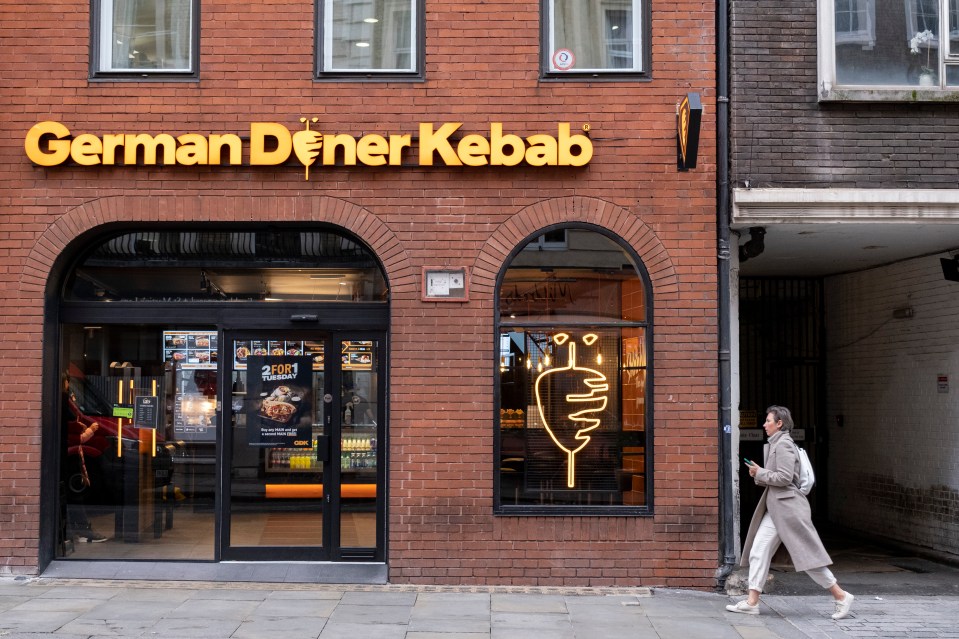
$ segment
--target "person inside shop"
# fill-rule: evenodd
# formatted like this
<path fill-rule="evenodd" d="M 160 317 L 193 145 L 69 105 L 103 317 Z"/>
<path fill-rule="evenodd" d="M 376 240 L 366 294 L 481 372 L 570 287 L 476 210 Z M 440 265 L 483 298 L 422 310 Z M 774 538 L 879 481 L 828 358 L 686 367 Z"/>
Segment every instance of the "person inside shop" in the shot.
<path fill-rule="evenodd" d="M 375 419 L 370 402 L 358 390 L 351 381 L 346 379 L 341 397 L 344 424 L 375 425 Z"/>
<path fill-rule="evenodd" d="M 830 592 L 835 602 L 835 612 L 830 616 L 837 621 L 849 615 L 854 598 L 852 594 L 843 590 L 828 567 L 832 562 L 812 522 L 810 505 L 806 497 L 800 490 L 798 481 L 800 466 L 798 448 L 790 434 L 794 423 L 789 410 L 781 406 L 769 406 L 764 426 L 768 441 L 764 449 L 765 467 L 750 460 L 744 460 L 755 483 L 764 489 L 752 518 L 744 544 L 741 565 L 749 567 L 747 599 L 726 606 L 727 611 L 758 616 L 760 595 L 767 579 L 773 555 L 782 543 L 785 547 L 797 571 L 804 571 L 819 585 Z"/>
<path fill-rule="evenodd" d="M 102 434 L 98 433 L 100 426 L 98 422 L 82 413 L 70 388 L 69 376 L 64 374 L 62 382 L 61 411 L 61 421 L 66 449 L 62 456 L 63 468 L 62 476 L 66 482 L 66 534 L 68 538 L 83 542 L 99 543 L 107 541 L 107 537 L 93 530 L 86 508 L 88 496 L 92 493 L 93 482 L 101 479 L 99 460 L 103 450 L 97 445 L 102 439 Z"/>

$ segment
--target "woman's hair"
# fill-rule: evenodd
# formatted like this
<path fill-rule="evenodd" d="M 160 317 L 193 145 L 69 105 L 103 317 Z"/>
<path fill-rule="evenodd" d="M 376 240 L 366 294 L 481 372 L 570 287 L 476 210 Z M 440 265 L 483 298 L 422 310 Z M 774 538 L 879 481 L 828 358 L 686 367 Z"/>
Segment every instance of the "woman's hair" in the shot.
<path fill-rule="evenodd" d="M 781 432 L 790 432 L 794 425 L 790 410 L 785 407 L 773 405 L 766 409 L 767 414 L 773 413 L 775 421 L 782 421 Z"/>

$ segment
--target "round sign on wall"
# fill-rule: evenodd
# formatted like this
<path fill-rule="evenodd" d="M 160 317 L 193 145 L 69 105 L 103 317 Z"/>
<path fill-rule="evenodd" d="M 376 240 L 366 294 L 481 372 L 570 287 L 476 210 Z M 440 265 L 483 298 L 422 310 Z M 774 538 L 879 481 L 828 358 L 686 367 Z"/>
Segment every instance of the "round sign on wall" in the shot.
<path fill-rule="evenodd" d="M 558 70 L 563 71 L 571 69 L 575 63 L 575 56 L 571 50 L 563 48 L 555 51 L 552 57 L 553 66 Z"/>

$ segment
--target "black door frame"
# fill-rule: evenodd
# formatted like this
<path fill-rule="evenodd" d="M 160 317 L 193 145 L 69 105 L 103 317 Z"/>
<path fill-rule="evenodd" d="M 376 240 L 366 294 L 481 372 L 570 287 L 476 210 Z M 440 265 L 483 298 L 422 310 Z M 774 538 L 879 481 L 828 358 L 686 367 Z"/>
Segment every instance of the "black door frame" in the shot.
<path fill-rule="evenodd" d="M 272 329 L 222 330 L 219 337 L 220 378 L 224 381 L 220 389 L 219 433 L 217 448 L 217 500 L 215 525 L 216 545 L 214 555 L 217 560 L 257 561 L 266 556 L 271 560 L 304 561 L 384 561 L 386 533 L 386 442 L 385 373 L 386 331 L 367 331 L 303 329 Z M 265 340 L 275 336 L 282 339 L 324 341 L 325 347 L 324 394 L 330 394 L 323 430 L 327 448 L 324 452 L 327 459 L 323 471 L 324 497 L 322 547 L 271 546 L 236 546 L 230 544 L 232 489 L 231 477 L 233 442 L 231 388 L 227 381 L 232 378 L 232 353 L 234 340 Z M 378 343 L 375 371 L 377 375 L 377 440 L 384 443 L 377 447 L 376 506 L 376 544 L 374 548 L 343 551 L 340 541 L 341 489 L 341 469 L 339 463 L 342 437 L 341 404 L 342 369 L 339 351 L 342 340 L 371 340 Z"/>
<path fill-rule="evenodd" d="M 322 334 L 332 344 L 338 344 L 340 339 L 380 339 L 378 363 L 378 403 L 381 420 L 378 424 L 378 442 L 377 513 L 377 544 L 374 552 L 344 555 L 332 551 L 339 539 L 331 541 L 329 559 L 333 561 L 384 561 L 387 555 L 387 464 L 389 410 L 387 404 L 389 377 L 389 304 L 364 302 L 356 303 L 211 303 L 115 302 L 111 303 L 63 301 L 48 309 L 48 318 L 55 319 L 46 326 L 55 329 L 55 338 L 44 343 L 45 361 L 58 363 L 45 371 L 45 383 L 50 397 L 59 397 L 59 377 L 54 374 L 59 368 L 60 328 L 63 324 L 138 325 L 164 327 L 208 327 L 218 331 L 221 347 L 218 372 L 222 380 L 227 372 L 224 352 L 225 334 L 242 331 Z M 41 553 L 41 570 L 56 556 L 54 532 L 58 497 L 52 489 L 47 489 L 45 498 L 43 546 L 47 551 Z M 302 552 L 271 548 L 265 557 L 262 547 L 257 547 L 255 555 L 243 560 L 276 561 L 323 560 Z M 214 562 L 224 560 L 221 546 L 224 499 L 221 492 L 216 502 Z M 224 431 L 221 427 L 216 446 L 216 474 L 222 490 Z M 58 479 L 58 465 L 44 463 L 45 486 L 56 486 Z M 45 453 L 56 457 L 61 443 L 53 437 L 45 437 Z M 339 366 L 335 366 L 330 383 L 339 384 Z M 340 508 L 335 496 L 331 501 L 329 508 Z M 339 451 L 338 442 L 332 452 L 334 462 Z M 46 414 L 45 420 L 56 420 L 55 414 Z M 218 417 L 222 420 L 225 413 L 221 410 Z M 333 395 L 338 408 L 339 398 Z"/>

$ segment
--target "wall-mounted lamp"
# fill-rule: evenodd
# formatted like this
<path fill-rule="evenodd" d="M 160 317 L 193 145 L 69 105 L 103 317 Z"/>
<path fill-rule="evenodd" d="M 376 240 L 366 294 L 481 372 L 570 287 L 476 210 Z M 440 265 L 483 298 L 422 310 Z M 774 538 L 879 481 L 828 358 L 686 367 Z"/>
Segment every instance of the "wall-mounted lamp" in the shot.
<path fill-rule="evenodd" d="M 955 281 L 959 282 L 959 256 L 956 256 L 950 259 L 944 258 L 940 258 L 940 261 L 944 279 L 948 281 Z"/>
<path fill-rule="evenodd" d="M 764 252 L 764 237 L 766 232 L 764 227 L 749 227 L 750 239 L 744 244 L 739 247 L 739 259 L 740 263 L 747 261 L 747 260 L 758 256 Z"/>

